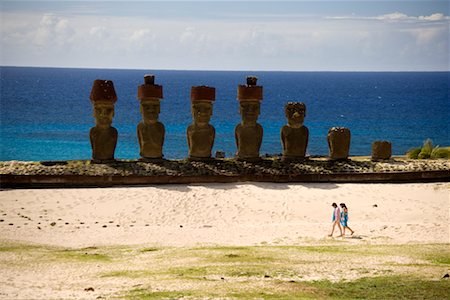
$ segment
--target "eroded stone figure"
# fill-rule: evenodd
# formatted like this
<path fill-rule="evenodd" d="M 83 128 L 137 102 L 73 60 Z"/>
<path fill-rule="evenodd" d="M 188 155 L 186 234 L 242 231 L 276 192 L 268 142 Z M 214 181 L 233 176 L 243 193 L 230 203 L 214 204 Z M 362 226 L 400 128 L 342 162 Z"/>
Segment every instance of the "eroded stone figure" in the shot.
<path fill-rule="evenodd" d="M 351 135 L 349 129 L 344 127 L 332 127 L 329 131 L 327 137 L 328 144 L 329 148 L 329 158 L 333 160 L 343 160 L 348 159 L 349 153 L 350 143 L 350 139 Z"/>
<path fill-rule="evenodd" d="M 163 147 L 165 135 L 165 128 L 163 124 L 158 121 L 160 110 L 160 101 L 163 97 L 163 90 L 162 86 L 154 84 L 154 75 L 145 75 L 144 78 L 145 84 L 138 86 L 138 98 L 140 101 L 140 112 L 142 116 L 142 120 L 137 127 L 137 133 L 140 149 L 140 155 L 142 160 L 151 159 L 162 159 L 163 155 Z"/>
<path fill-rule="evenodd" d="M 114 154 L 117 142 L 118 131 L 111 126 L 114 115 L 114 105 L 117 100 L 117 98 L 112 81 L 108 80 L 95 80 L 91 91 L 90 98 L 93 105 L 94 112 L 93 113 L 95 119 L 96 125 L 90 129 L 90 139 L 92 150 L 92 156 L 93 162 L 98 163 L 108 162 L 114 160 Z"/>
<path fill-rule="evenodd" d="M 193 119 L 193 123 L 187 127 L 187 139 L 189 150 L 189 159 L 194 160 L 206 160 L 211 159 L 211 152 L 213 147 L 215 136 L 215 128 L 209 124 L 213 109 L 213 102 L 215 99 L 215 88 L 206 86 L 193 86 L 191 89 L 191 111 Z"/>
<path fill-rule="evenodd" d="M 390 142 L 388 141 L 376 141 L 372 143 L 372 160 L 387 160 L 391 158 L 392 152 L 392 146 Z"/>
<path fill-rule="evenodd" d="M 239 85 L 238 90 L 239 110 L 241 117 L 241 123 L 236 126 L 235 131 L 235 137 L 237 148 L 237 158 L 240 160 L 255 161 L 260 159 L 259 153 L 262 141 L 263 133 L 263 127 L 257 122 L 260 112 L 260 103 L 263 98 L 263 91 L 262 86 L 257 86 L 257 78 L 250 75 L 247 79 L 247 85 Z"/>
<path fill-rule="evenodd" d="M 306 107 L 304 103 L 300 102 L 288 102 L 285 107 L 285 114 L 289 124 L 283 126 L 281 130 L 281 138 L 283 149 L 283 160 L 300 160 L 305 158 L 308 143 L 309 131 L 307 127 L 303 125 L 306 114 Z"/>

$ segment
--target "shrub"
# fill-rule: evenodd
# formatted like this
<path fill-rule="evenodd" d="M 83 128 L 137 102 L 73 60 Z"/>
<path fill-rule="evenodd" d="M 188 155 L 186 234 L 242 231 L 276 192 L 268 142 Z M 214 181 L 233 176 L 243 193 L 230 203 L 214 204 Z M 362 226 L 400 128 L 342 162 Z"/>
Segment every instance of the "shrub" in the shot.
<path fill-rule="evenodd" d="M 408 158 L 413 159 L 419 159 L 440 158 L 450 158 L 450 148 L 443 148 L 438 146 L 434 147 L 431 139 L 427 139 L 421 148 L 413 148 L 409 150 L 408 150 L 406 154 Z"/>
<path fill-rule="evenodd" d="M 450 150 L 445 148 L 436 147 L 432 150 L 430 158 L 450 158 Z"/>
<path fill-rule="evenodd" d="M 427 139 L 424 143 L 421 149 L 421 151 L 418 156 L 419 159 L 425 159 L 430 158 L 432 150 L 433 150 L 433 145 L 431 139 Z"/>
<path fill-rule="evenodd" d="M 421 152 L 421 148 L 413 148 L 409 150 L 408 150 L 406 154 L 409 159 L 417 159 L 420 152 Z"/>

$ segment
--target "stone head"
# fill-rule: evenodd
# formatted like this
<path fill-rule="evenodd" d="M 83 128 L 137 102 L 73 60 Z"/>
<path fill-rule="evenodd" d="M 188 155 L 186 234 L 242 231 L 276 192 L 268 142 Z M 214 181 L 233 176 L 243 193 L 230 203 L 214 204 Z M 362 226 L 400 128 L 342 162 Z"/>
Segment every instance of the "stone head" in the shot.
<path fill-rule="evenodd" d="M 193 118 L 195 123 L 199 125 L 204 125 L 208 124 L 211 118 L 213 110 L 213 106 L 211 101 L 193 101 L 191 105 L 191 110 Z"/>
<path fill-rule="evenodd" d="M 160 102 L 158 98 L 156 98 L 152 100 L 142 100 L 140 104 L 140 112 L 143 118 L 144 123 L 149 124 L 153 124 L 157 122 L 158 120 L 159 115 L 160 111 Z"/>
<path fill-rule="evenodd" d="M 96 121 L 96 126 L 102 128 L 108 128 L 111 126 L 114 115 L 114 106 L 112 103 L 108 102 L 100 101 L 96 101 L 98 102 L 94 102 L 94 114 L 93 114 Z"/>
<path fill-rule="evenodd" d="M 304 103 L 300 102 L 290 102 L 286 104 L 285 109 L 285 113 L 286 117 L 288 120 L 288 124 L 293 127 L 299 127 L 303 126 L 305 115 L 306 117 L 306 107 Z"/>
<path fill-rule="evenodd" d="M 252 101 L 253 100 L 250 100 L 246 101 L 240 101 L 240 112 L 242 119 L 245 123 L 252 124 L 257 122 L 260 112 L 260 101 L 256 100 Z"/>

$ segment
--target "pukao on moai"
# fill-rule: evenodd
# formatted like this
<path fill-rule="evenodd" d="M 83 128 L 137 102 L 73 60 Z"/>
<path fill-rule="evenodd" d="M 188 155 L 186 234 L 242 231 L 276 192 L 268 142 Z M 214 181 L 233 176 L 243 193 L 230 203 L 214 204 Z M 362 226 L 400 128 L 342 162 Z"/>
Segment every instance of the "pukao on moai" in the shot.
<path fill-rule="evenodd" d="M 215 136 L 215 128 L 211 125 L 209 123 L 213 110 L 213 102 L 215 99 L 215 88 L 206 86 L 193 86 L 191 89 L 191 111 L 193 119 L 193 123 L 187 127 L 187 138 L 189 150 L 189 159 L 194 160 L 207 160 L 211 159 L 211 152 L 213 147 Z"/>
<path fill-rule="evenodd" d="M 305 158 L 308 143 L 309 131 L 307 127 L 303 125 L 306 114 L 306 107 L 304 103 L 300 102 L 288 102 L 285 107 L 285 114 L 288 121 L 288 124 L 282 127 L 281 132 L 281 138 L 283 149 L 283 160 L 301 160 Z"/>
<path fill-rule="evenodd" d="M 140 101 L 140 112 L 142 116 L 142 120 L 137 127 L 137 133 L 140 149 L 141 160 L 155 160 L 162 159 L 163 155 L 162 151 L 165 135 L 165 127 L 158 119 L 160 111 L 160 101 L 163 97 L 163 89 L 161 85 L 155 85 L 154 82 L 155 77 L 152 75 L 144 75 L 144 84 L 138 87 L 138 93 L 137 97 Z"/>
<path fill-rule="evenodd" d="M 329 148 L 329 158 L 332 160 L 344 160 L 348 159 L 349 153 L 350 143 L 350 139 L 351 135 L 349 129 L 344 127 L 332 127 L 329 131 L 327 137 L 328 144 Z"/>
<path fill-rule="evenodd" d="M 238 85 L 237 99 L 239 100 L 239 104 L 241 117 L 241 123 L 236 126 L 235 131 L 235 136 L 237 148 L 237 160 L 256 161 L 260 159 L 259 152 L 261 146 L 263 134 L 263 127 L 257 122 L 260 112 L 260 103 L 263 98 L 263 90 L 262 86 L 257 86 L 257 77 L 248 76 L 247 79 L 247 85 Z"/>
<path fill-rule="evenodd" d="M 96 125 L 90 129 L 90 139 L 92 150 L 92 154 L 93 162 L 98 163 L 108 162 L 114 160 L 114 154 L 117 142 L 118 131 L 111 126 L 114 115 L 114 105 L 117 100 L 117 96 L 114 89 L 113 82 L 109 80 L 95 80 L 91 92 L 90 97 L 94 110 L 94 116 L 96 123 Z"/>

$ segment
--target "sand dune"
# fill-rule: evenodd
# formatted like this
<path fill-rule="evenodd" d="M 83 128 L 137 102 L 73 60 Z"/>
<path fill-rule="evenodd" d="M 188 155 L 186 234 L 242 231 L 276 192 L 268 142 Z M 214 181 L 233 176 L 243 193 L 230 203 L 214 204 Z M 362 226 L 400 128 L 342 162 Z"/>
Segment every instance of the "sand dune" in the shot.
<path fill-rule="evenodd" d="M 109 188 L 93 189 L 55 189 L 5 190 L 0 193 L 0 227 L 2 240 L 26 242 L 73 247 L 83 247 L 96 245 L 149 244 L 162 246 L 231 245 L 256 245 L 260 244 L 293 245 L 324 243 L 336 238 L 328 238 L 331 220 L 331 202 L 345 202 L 350 209 L 349 226 L 357 232 L 353 237 L 347 237 L 341 240 L 348 243 L 449 243 L 449 199 L 450 183 L 412 184 L 300 184 L 244 183 L 237 184 L 178 185 L 164 185 L 148 187 Z"/>

